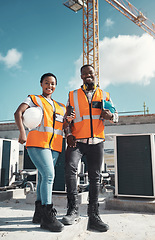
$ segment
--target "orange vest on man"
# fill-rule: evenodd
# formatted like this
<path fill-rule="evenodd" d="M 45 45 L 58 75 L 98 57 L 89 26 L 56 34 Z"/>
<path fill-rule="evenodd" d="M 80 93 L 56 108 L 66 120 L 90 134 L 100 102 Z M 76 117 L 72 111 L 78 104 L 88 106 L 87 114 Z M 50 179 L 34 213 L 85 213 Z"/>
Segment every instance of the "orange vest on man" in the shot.
<path fill-rule="evenodd" d="M 66 110 L 65 105 L 64 105 L 53 100 L 53 106 L 41 95 L 30 95 L 30 96 L 32 100 L 35 105 L 41 107 L 41 108 L 43 112 L 43 118 L 39 126 L 34 129 L 30 130 L 27 137 L 26 147 L 34 147 L 49 148 L 56 151 L 61 152 L 62 150 L 63 130 L 63 118 Z"/>
<path fill-rule="evenodd" d="M 70 105 L 74 107 L 76 115 L 76 118 L 73 120 L 72 133 L 76 138 L 76 139 L 80 139 L 87 138 L 95 137 L 103 139 L 105 138 L 104 133 L 104 127 L 103 120 L 100 119 L 100 117 L 103 105 L 102 105 L 104 100 L 108 101 L 109 99 L 109 94 L 108 92 L 104 92 L 99 88 L 97 87 L 93 95 L 91 103 L 89 103 L 86 95 L 82 88 L 70 92 L 69 95 L 69 99 Z"/>

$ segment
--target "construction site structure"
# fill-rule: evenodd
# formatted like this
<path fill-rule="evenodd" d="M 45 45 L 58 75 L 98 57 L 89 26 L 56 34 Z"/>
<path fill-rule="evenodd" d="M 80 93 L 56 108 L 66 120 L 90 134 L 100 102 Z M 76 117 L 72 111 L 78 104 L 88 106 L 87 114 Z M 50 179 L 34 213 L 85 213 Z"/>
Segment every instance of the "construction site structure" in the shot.
<path fill-rule="evenodd" d="M 142 29 L 153 37 L 155 38 L 155 24 L 152 22 L 140 11 L 127 0 L 104 0 L 120 12 L 125 16 L 135 23 L 137 25 L 142 28 Z"/>
<path fill-rule="evenodd" d="M 85 3 L 85 5 L 83 5 L 83 65 L 85 64 L 89 64 L 93 66 L 95 70 L 96 78 L 98 84 L 99 86 L 99 32 L 98 13 L 98 0 L 92 0 L 94 1 L 86 0 Z"/>
<path fill-rule="evenodd" d="M 85 64 L 89 64 L 93 66 L 95 70 L 96 76 L 96 80 L 99 86 L 99 33 L 98 12 L 99 12 L 98 5 L 98 0 L 69 0 L 65 2 L 64 1 L 64 5 L 69 8 L 75 12 L 79 11 L 79 10 L 83 9 L 83 65 Z M 137 9 L 127 0 L 104 0 L 108 3 L 137 25 L 150 35 L 155 38 L 155 24 L 148 19 L 142 12 Z"/>

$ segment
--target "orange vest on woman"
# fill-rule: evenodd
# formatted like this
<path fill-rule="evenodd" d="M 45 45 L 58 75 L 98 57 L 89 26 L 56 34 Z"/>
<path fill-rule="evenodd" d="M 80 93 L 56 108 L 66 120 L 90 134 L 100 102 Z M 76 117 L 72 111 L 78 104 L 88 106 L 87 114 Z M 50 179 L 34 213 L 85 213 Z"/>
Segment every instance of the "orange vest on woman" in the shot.
<path fill-rule="evenodd" d="M 32 100 L 35 105 L 41 107 L 41 108 L 43 112 L 43 118 L 39 126 L 34 129 L 30 130 L 27 137 L 26 147 L 34 147 L 49 148 L 56 151 L 61 152 L 62 150 L 63 130 L 63 118 L 66 110 L 65 105 L 62 104 L 53 100 L 54 105 L 53 106 L 41 95 L 30 95 L 30 96 Z"/>
<path fill-rule="evenodd" d="M 103 105 L 102 106 L 103 100 L 109 101 L 109 93 L 107 92 L 103 92 L 101 89 L 97 88 L 96 89 L 93 95 L 91 103 L 89 103 L 86 95 L 84 91 L 83 91 L 81 87 L 80 89 L 73 91 L 72 90 L 69 94 L 69 99 L 70 105 L 74 107 L 76 115 L 75 119 L 73 120 L 72 133 L 76 138 L 76 139 L 80 139 L 87 138 L 95 137 L 103 139 L 105 138 L 104 133 L 104 127 L 103 120 L 100 120 L 100 117 Z"/>

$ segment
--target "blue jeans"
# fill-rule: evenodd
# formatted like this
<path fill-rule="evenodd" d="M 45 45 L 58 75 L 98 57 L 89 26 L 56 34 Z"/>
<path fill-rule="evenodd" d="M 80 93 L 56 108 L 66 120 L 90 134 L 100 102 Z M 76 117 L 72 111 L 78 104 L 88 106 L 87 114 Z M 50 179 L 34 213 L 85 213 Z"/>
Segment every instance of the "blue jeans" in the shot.
<path fill-rule="evenodd" d="M 60 153 L 49 149 L 48 149 L 33 147 L 28 147 L 27 150 L 30 157 L 35 166 L 38 170 L 38 175 L 37 194 L 37 200 L 42 202 L 40 203 L 43 205 L 51 204 L 52 202 L 52 192 L 55 173 L 54 167 L 58 158 L 59 154 Z"/>

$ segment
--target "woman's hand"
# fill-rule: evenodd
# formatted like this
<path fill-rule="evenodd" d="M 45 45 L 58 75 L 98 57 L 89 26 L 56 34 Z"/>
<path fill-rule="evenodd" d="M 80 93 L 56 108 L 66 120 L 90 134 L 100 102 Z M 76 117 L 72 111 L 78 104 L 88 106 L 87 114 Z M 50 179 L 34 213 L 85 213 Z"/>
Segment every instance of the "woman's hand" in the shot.
<path fill-rule="evenodd" d="M 27 140 L 26 133 L 25 131 L 21 131 L 19 135 L 19 137 L 18 142 L 22 144 L 24 144 L 26 141 Z"/>
<path fill-rule="evenodd" d="M 25 110 L 29 108 L 29 106 L 27 104 L 23 103 L 17 108 L 17 109 L 14 115 L 16 123 L 20 132 L 18 142 L 19 140 L 19 143 L 23 144 L 25 143 L 27 139 L 25 129 L 23 123 L 23 112 L 24 114 Z"/>

